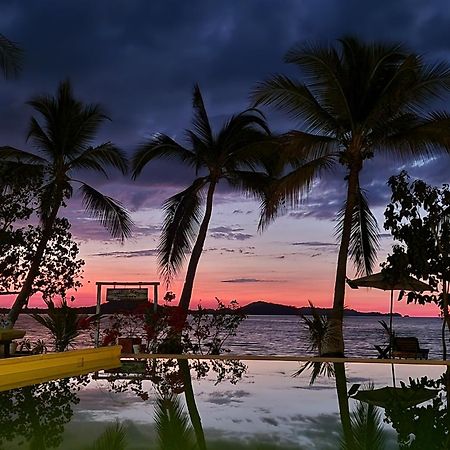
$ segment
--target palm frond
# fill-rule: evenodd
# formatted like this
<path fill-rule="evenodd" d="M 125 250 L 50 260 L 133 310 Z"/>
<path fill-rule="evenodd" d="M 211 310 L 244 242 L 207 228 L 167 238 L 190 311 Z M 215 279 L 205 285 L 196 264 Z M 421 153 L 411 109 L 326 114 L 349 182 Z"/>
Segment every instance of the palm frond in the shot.
<path fill-rule="evenodd" d="M 348 128 L 354 129 L 354 112 L 352 107 L 351 98 L 347 89 L 346 83 L 347 79 L 344 75 L 343 64 L 342 58 L 338 53 L 335 48 L 329 45 L 322 45 L 310 42 L 294 47 L 286 54 L 285 59 L 286 63 L 293 63 L 297 65 L 305 76 L 308 83 L 308 87 L 312 94 L 324 110 L 332 113 L 333 117 L 338 117 L 341 124 L 345 123 Z M 351 63 L 351 59 L 347 59 L 346 63 Z"/>
<path fill-rule="evenodd" d="M 204 103 L 200 89 L 198 85 L 199 84 L 195 84 L 193 92 L 193 104 L 194 116 L 192 121 L 195 133 L 206 146 L 211 147 L 213 143 L 214 138 L 212 132 L 211 127 Z"/>
<path fill-rule="evenodd" d="M 352 215 L 351 233 L 349 249 L 349 255 L 354 264 L 359 275 L 364 273 L 368 275 L 372 273 L 375 264 L 377 260 L 377 252 L 380 246 L 379 241 L 379 228 L 375 217 L 370 210 L 366 196 L 363 190 L 358 187 L 357 198 Z M 338 221 L 336 227 L 336 235 L 340 237 L 342 233 L 345 207 L 337 214 Z"/>
<path fill-rule="evenodd" d="M 127 160 L 125 154 L 111 142 L 107 142 L 95 147 L 90 147 L 85 150 L 78 156 L 74 159 L 70 161 L 69 166 L 72 169 L 77 169 L 81 168 L 86 169 L 92 169 L 103 174 L 108 177 L 105 167 L 108 166 L 118 169 L 124 174 L 127 172 Z"/>
<path fill-rule="evenodd" d="M 309 337 L 308 350 L 311 351 L 316 352 L 318 356 L 322 356 L 322 350 L 327 333 L 329 323 L 327 315 L 321 315 L 311 301 L 309 301 L 311 317 L 304 315 L 300 316 L 308 331 Z M 321 376 L 334 377 L 334 369 L 332 363 L 322 362 L 315 362 L 311 361 L 304 364 L 293 376 L 298 376 L 307 370 L 311 372 L 310 381 L 310 385 L 313 385 L 318 377 Z"/>
<path fill-rule="evenodd" d="M 382 450 L 386 448 L 387 437 L 384 431 L 383 422 L 383 416 L 380 410 L 376 406 L 363 402 L 357 402 L 356 408 L 351 414 L 351 429 L 354 439 L 354 446 L 349 447 L 349 444 L 343 439 L 341 439 L 341 450 Z"/>
<path fill-rule="evenodd" d="M 448 131 L 450 128 L 450 114 L 446 112 L 439 112 L 435 111 L 423 117 L 416 117 L 415 120 L 410 120 L 409 124 L 405 122 L 379 141 L 379 152 L 387 152 L 391 155 L 393 154 L 403 159 L 425 159 L 442 153 L 441 149 L 444 149 L 447 153 L 450 152 L 450 135 Z"/>
<path fill-rule="evenodd" d="M 102 225 L 110 232 L 112 236 L 120 238 L 122 241 L 126 238 L 130 237 L 133 224 L 132 220 L 129 214 L 122 204 L 110 197 L 104 195 L 92 187 L 84 183 L 80 182 L 81 184 L 80 188 L 83 198 L 83 204 L 89 214 L 93 217 L 99 220 Z"/>
<path fill-rule="evenodd" d="M 16 43 L 10 40 L 2 34 L 0 34 L 0 68 L 3 72 L 4 77 L 9 78 L 12 76 L 17 76 L 20 71 L 22 67 L 23 51 Z"/>
<path fill-rule="evenodd" d="M 121 424 L 117 421 L 114 425 L 109 425 L 90 447 L 85 450 L 125 450 L 127 446 L 126 443 L 126 428 Z"/>
<path fill-rule="evenodd" d="M 180 450 L 192 450 L 198 447 L 195 442 L 195 436 L 189 420 L 189 416 L 185 411 L 178 397 L 172 394 L 171 395 L 161 396 L 157 397 L 155 408 L 155 420 L 159 443 L 161 449 Z"/>
<path fill-rule="evenodd" d="M 314 306 L 310 300 L 309 302 L 311 314 L 311 318 L 305 315 L 300 316 L 304 324 L 307 328 L 309 332 L 309 341 L 308 350 L 317 352 L 319 356 L 322 354 L 322 347 L 323 341 L 327 333 L 328 321 L 328 317 L 325 315 L 321 315 L 315 306 Z"/>
<path fill-rule="evenodd" d="M 332 133 L 340 127 L 335 118 L 325 109 L 319 103 L 306 85 L 292 80 L 286 76 L 280 75 L 276 75 L 270 79 L 258 84 L 251 94 L 252 101 L 257 105 L 261 104 L 274 107 L 279 110 L 286 113 L 293 119 L 301 122 L 305 124 L 309 133 L 318 130 L 327 133 Z"/>
<path fill-rule="evenodd" d="M 295 377 L 300 376 L 304 372 L 310 372 L 310 379 L 309 383 L 312 387 L 319 376 L 323 376 L 329 378 L 333 378 L 335 375 L 334 367 L 332 363 L 328 362 L 313 361 L 309 361 L 302 365 L 299 370 L 295 372 L 292 376 Z"/>
<path fill-rule="evenodd" d="M 210 154 L 209 158 L 219 158 L 228 173 L 233 172 L 234 170 L 243 166 L 250 167 L 257 167 L 261 162 L 263 153 L 276 149 L 277 141 L 272 136 L 269 128 L 262 113 L 255 109 L 250 109 L 233 116 L 225 122 L 218 134 L 214 148 L 209 151 Z"/>
<path fill-rule="evenodd" d="M 48 164 L 47 160 L 44 158 L 29 152 L 22 150 L 9 146 L 2 146 L 0 149 L 0 160 L 23 163 L 25 164 L 44 165 Z"/>
<path fill-rule="evenodd" d="M 132 159 L 132 176 L 134 180 L 139 176 L 145 166 L 151 161 L 158 158 L 169 159 L 177 159 L 182 162 L 195 167 L 196 161 L 196 157 L 193 152 L 185 148 L 168 136 L 163 134 L 155 134 L 149 141 L 144 143 L 139 146 Z"/>
<path fill-rule="evenodd" d="M 188 188 L 166 200 L 163 205 L 163 209 L 165 214 L 158 251 L 158 261 L 161 274 L 168 285 L 181 268 L 195 241 L 198 231 L 201 218 L 201 210 L 202 200 L 201 196 L 202 190 L 208 181 L 208 178 L 198 178 Z"/>
<path fill-rule="evenodd" d="M 334 155 L 325 155 L 308 161 L 297 161 L 296 166 L 288 173 L 278 179 L 273 180 L 266 190 L 261 206 L 261 213 L 258 228 L 263 231 L 278 215 L 284 211 L 283 206 L 288 207 L 295 208 L 305 199 L 311 188 L 313 181 L 318 178 L 324 171 L 329 170 L 334 166 L 336 160 Z"/>
<path fill-rule="evenodd" d="M 73 159 L 88 147 L 92 145 L 100 127 L 108 118 L 99 104 L 84 104 L 74 98 L 72 87 L 69 81 L 65 80 L 59 84 L 56 96 L 54 97 L 47 95 L 36 96 L 27 103 L 31 106 L 41 115 L 44 125 L 40 125 L 36 119 L 31 121 L 28 136 L 29 140 L 43 152 L 53 159 L 58 157 L 63 158 Z"/>

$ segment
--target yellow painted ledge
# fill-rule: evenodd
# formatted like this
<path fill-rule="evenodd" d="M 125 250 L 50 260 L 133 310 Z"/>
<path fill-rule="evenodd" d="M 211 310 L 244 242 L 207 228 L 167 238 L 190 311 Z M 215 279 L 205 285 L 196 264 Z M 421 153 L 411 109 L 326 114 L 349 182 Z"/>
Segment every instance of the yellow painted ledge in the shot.
<path fill-rule="evenodd" d="M 85 374 L 100 370 L 121 367 L 120 358 L 121 346 L 109 346 L 105 347 L 67 351 L 59 353 L 52 353 L 19 357 L 13 357 L 0 360 L 0 391 L 8 390 L 44 382 L 56 379 Z"/>

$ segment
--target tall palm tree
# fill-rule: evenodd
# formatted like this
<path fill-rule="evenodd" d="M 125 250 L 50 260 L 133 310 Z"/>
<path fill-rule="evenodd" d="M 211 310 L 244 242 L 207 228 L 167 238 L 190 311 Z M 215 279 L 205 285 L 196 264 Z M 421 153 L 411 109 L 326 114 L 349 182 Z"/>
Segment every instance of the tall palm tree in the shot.
<path fill-rule="evenodd" d="M 0 68 L 2 71 L 5 78 L 17 75 L 21 69 L 23 53 L 22 49 L 14 42 L 9 39 L 0 33 Z"/>
<path fill-rule="evenodd" d="M 40 217 L 42 230 L 41 237 L 27 275 L 8 317 L 11 323 L 15 323 L 22 308 L 26 305 L 33 290 L 33 283 L 36 276 L 48 242 L 52 235 L 54 223 L 60 209 L 73 194 L 73 185 L 78 184 L 85 208 L 90 215 L 97 219 L 109 230 L 113 237 L 125 238 L 129 236 L 132 223 L 128 214 L 121 204 L 110 197 L 104 195 L 85 182 L 72 178 L 73 172 L 80 170 L 92 170 L 107 177 L 106 167 L 110 166 L 125 173 L 127 166 L 126 159 L 122 151 L 109 142 L 96 146 L 92 146 L 99 128 L 107 118 L 99 104 L 84 104 L 74 98 L 69 81 L 64 81 L 59 85 L 56 97 L 46 96 L 39 96 L 28 102 L 41 117 L 42 123 L 33 117 L 29 127 L 28 138 L 41 155 L 9 147 L 0 147 L 0 161 L 19 161 L 19 165 L 30 168 L 42 175 L 44 180 L 39 192 L 40 204 L 38 213 Z"/>
<path fill-rule="evenodd" d="M 193 107 L 194 111 L 193 130 L 186 130 L 187 146 L 183 146 L 165 134 L 157 134 L 139 148 L 133 158 L 133 178 L 138 177 L 143 169 L 149 162 L 159 158 L 176 159 L 188 166 L 195 168 L 197 176 L 190 186 L 168 199 L 164 204 L 165 217 L 160 242 L 158 247 L 160 271 L 168 284 L 180 270 L 188 254 L 192 248 L 183 288 L 179 303 L 181 310 L 187 312 L 190 304 L 196 272 L 203 248 L 213 208 L 213 199 L 218 183 L 223 180 L 235 185 L 241 169 L 256 166 L 258 158 L 258 144 L 270 134 L 263 116 L 256 110 L 250 109 L 231 117 L 223 126 L 217 134 L 213 133 L 200 90 L 196 84 L 193 94 Z"/>
<path fill-rule="evenodd" d="M 446 62 L 425 63 L 422 57 L 409 51 L 402 46 L 377 43 L 366 44 L 353 37 L 345 37 L 338 41 L 338 45 L 300 45 L 293 48 L 286 54 L 285 61 L 296 65 L 304 77 L 299 81 L 280 74 L 258 84 L 251 95 L 256 105 L 269 105 L 288 114 L 299 124 L 298 128 L 283 135 L 280 142 L 290 170 L 274 182 L 262 216 L 262 227 L 274 218 L 286 200 L 296 205 L 307 192 L 312 181 L 337 164 L 345 168 L 346 197 L 338 228 L 340 243 L 337 264 L 332 316 L 329 331 L 336 337 L 328 342 L 335 342 L 324 353 L 344 354 L 342 328 L 348 255 L 355 261 L 358 272 L 371 273 L 375 262 L 378 243 L 378 229 L 360 185 L 360 174 L 365 161 L 379 154 L 405 161 L 428 158 L 450 149 L 450 115 L 446 112 L 431 111 L 432 104 L 450 91 L 450 67 Z"/>

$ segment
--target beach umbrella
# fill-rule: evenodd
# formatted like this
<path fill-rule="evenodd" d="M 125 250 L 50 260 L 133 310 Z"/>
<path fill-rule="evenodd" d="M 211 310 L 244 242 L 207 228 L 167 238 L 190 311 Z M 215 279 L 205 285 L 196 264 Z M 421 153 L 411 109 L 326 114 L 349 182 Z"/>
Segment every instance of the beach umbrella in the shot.
<path fill-rule="evenodd" d="M 438 394 L 439 390 L 431 389 L 420 387 L 415 388 L 403 386 L 401 387 L 385 387 L 377 389 L 363 390 L 357 392 L 352 398 L 380 407 L 389 409 L 395 407 L 405 409 L 433 399 Z"/>
<path fill-rule="evenodd" d="M 400 277 L 395 280 L 389 279 L 382 271 L 374 274 L 352 280 L 348 279 L 347 280 L 348 285 L 353 289 L 357 289 L 360 287 L 374 288 L 392 292 L 391 293 L 390 298 L 390 321 L 389 325 L 390 341 L 392 336 L 393 303 L 393 291 L 396 290 L 413 291 L 420 292 L 433 290 L 431 286 L 411 276 L 404 276 Z"/>

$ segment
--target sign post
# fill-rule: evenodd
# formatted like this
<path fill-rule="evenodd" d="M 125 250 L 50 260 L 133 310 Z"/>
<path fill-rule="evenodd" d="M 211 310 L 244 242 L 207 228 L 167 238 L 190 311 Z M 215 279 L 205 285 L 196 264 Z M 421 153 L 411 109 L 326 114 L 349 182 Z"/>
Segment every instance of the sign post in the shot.
<path fill-rule="evenodd" d="M 148 288 L 142 288 L 142 286 L 153 286 L 153 292 L 154 312 L 157 312 L 158 292 L 158 287 L 160 282 L 109 282 L 96 282 L 97 290 L 97 302 L 96 311 L 99 315 L 101 311 L 101 302 L 102 286 L 113 286 L 113 288 L 108 288 L 106 294 L 106 300 L 109 302 L 121 301 L 125 300 L 130 301 L 148 301 Z M 97 323 L 97 329 L 95 342 L 95 346 L 99 348 L 100 334 L 100 320 Z M 116 289 L 116 285 L 123 286 L 136 286 L 133 288 L 122 288 Z"/>

